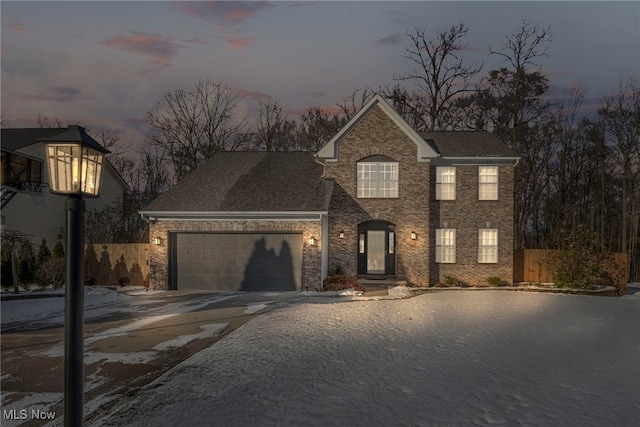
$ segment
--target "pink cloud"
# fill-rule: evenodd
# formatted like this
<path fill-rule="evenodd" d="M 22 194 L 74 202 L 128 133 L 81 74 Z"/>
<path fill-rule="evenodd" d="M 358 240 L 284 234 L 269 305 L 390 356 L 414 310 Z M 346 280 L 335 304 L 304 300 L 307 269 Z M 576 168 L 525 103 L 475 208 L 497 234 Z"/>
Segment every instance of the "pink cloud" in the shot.
<path fill-rule="evenodd" d="M 151 57 L 154 64 L 161 65 L 169 65 L 170 61 L 178 54 L 178 49 L 182 46 L 173 42 L 173 37 L 157 34 L 152 34 L 134 33 L 131 35 L 115 35 L 110 39 L 102 42 L 103 45 L 124 51 L 132 52 Z"/>
<path fill-rule="evenodd" d="M 261 101 L 272 98 L 271 96 L 264 93 L 249 90 L 240 88 L 235 88 L 231 91 L 237 96 L 242 97 L 257 101 Z"/>
<path fill-rule="evenodd" d="M 245 48 L 257 38 L 253 37 L 227 37 L 227 44 L 230 48 L 235 49 L 243 49 Z"/>
<path fill-rule="evenodd" d="M 18 21 L 12 21 L 11 24 L 10 29 L 12 32 L 19 33 L 26 33 L 30 31 L 25 27 L 23 23 Z"/>
<path fill-rule="evenodd" d="M 314 91 L 310 91 L 309 90 L 308 95 L 313 98 L 318 99 L 326 98 L 328 95 L 328 94 L 324 92 Z"/>
<path fill-rule="evenodd" d="M 42 102 L 66 102 L 77 101 L 83 99 L 93 99 L 93 97 L 85 96 L 80 89 L 72 87 L 47 87 L 36 95 L 28 95 L 24 97 L 25 99 Z"/>
<path fill-rule="evenodd" d="M 242 22 L 257 14 L 260 10 L 274 7 L 270 2 L 234 1 L 203 1 L 201 2 L 187 2 L 181 3 L 177 6 L 185 13 L 199 18 L 210 19 L 225 24 L 233 24 Z"/>

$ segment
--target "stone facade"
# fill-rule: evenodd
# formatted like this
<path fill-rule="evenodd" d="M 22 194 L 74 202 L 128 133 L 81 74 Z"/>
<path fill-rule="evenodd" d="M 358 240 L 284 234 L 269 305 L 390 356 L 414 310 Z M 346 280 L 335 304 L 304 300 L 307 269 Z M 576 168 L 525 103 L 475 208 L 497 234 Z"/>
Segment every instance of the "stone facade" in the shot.
<path fill-rule="evenodd" d="M 336 181 L 329 209 L 328 249 L 329 253 L 328 265 L 330 271 L 337 266 L 342 266 L 347 274 L 353 275 L 357 274 L 358 238 L 358 225 L 368 220 L 385 220 L 395 225 L 396 247 L 396 278 L 417 285 L 429 285 L 429 214 L 430 204 L 429 191 L 430 181 L 429 162 L 417 162 L 417 145 L 377 106 L 340 142 L 337 162 L 325 161 L 325 177 Z M 373 155 L 384 155 L 399 162 L 397 198 L 357 198 L 357 162 Z M 415 240 L 410 240 L 412 231 L 419 237 Z M 344 231 L 344 239 L 339 238 L 340 231 Z"/>
<path fill-rule="evenodd" d="M 170 233 L 181 232 L 204 232 L 208 231 L 223 232 L 257 232 L 261 231 L 292 232 L 302 232 L 303 243 L 302 284 L 302 290 L 320 290 L 322 285 L 321 262 L 322 243 L 320 238 L 321 234 L 321 221 L 270 221 L 260 220 L 232 221 L 208 220 L 204 221 L 188 220 L 162 220 L 149 223 L 150 231 L 150 252 L 149 256 L 150 268 L 150 278 L 149 283 L 151 289 L 169 289 L 170 284 L 168 274 Z M 315 246 L 310 246 L 309 241 L 312 236 L 318 240 Z M 153 244 L 156 238 L 160 238 L 161 245 Z"/>

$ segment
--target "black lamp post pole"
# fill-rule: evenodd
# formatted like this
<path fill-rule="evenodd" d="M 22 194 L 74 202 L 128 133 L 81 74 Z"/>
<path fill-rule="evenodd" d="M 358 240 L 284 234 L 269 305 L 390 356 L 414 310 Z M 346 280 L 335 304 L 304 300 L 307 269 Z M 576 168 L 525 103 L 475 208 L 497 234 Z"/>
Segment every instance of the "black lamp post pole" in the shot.
<path fill-rule="evenodd" d="M 67 252 L 66 256 L 65 325 L 65 368 L 64 411 L 65 427 L 72 427 L 83 426 L 83 361 L 84 291 L 83 280 L 84 258 L 84 221 L 85 203 L 81 195 L 70 195 L 66 201 L 66 224 L 67 228 L 66 239 Z"/>

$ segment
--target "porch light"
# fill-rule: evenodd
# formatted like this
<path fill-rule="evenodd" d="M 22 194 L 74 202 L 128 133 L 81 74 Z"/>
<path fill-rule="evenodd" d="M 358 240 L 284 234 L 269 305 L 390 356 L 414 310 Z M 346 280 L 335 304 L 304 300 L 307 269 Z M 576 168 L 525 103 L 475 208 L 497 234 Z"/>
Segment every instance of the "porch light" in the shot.
<path fill-rule="evenodd" d="M 344 231 L 340 231 L 339 233 L 339 237 L 340 239 L 344 239 Z"/>
<path fill-rule="evenodd" d="M 154 241 L 155 245 L 159 245 L 158 246 L 162 245 L 162 239 L 159 237 L 155 237 Z"/>
<path fill-rule="evenodd" d="M 103 158 L 108 151 L 87 134 L 83 128 L 78 126 L 68 126 L 68 129 L 50 138 L 40 140 L 46 147 L 50 192 L 69 196 L 65 202 L 66 212 L 65 300 L 64 379 L 64 426 L 83 426 L 84 331 L 84 215 L 86 208 L 83 196 L 98 198 L 101 184 Z"/>
<path fill-rule="evenodd" d="M 316 246 L 316 242 L 317 242 L 315 237 L 311 237 L 309 240 L 309 245 L 312 246 Z"/>
<path fill-rule="evenodd" d="M 411 238 L 411 240 L 415 240 L 417 239 L 417 235 L 416 232 L 412 231 L 410 236 Z"/>

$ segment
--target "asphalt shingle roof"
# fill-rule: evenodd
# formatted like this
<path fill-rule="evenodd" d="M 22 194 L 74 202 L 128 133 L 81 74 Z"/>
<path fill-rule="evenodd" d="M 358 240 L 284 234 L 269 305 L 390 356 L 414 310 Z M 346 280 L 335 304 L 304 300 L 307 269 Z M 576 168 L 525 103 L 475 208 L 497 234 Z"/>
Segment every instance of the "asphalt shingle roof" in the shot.
<path fill-rule="evenodd" d="M 417 133 L 443 157 L 518 157 L 514 152 L 494 135 L 489 132 L 483 131 L 444 131 L 422 132 Z"/>
<path fill-rule="evenodd" d="M 332 183 L 322 178 L 323 166 L 315 161 L 314 153 L 306 152 L 219 152 L 199 167 L 184 177 L 174 186 L 143 209 L 144 212 L 167 212 L 174 211 L 197 212 L 258 212 L 327 211 L 329 194 Z"/>
<path fill-rule="evenodd" d="M 59 134 L 68 130 L 67 128 L 2 128 L 0 136 L 0 144 L 3 149 L 14 151 L 31 145 L 37 143 L 39 139 L 45 139 L 50 138 L 55 135 Z"/>

